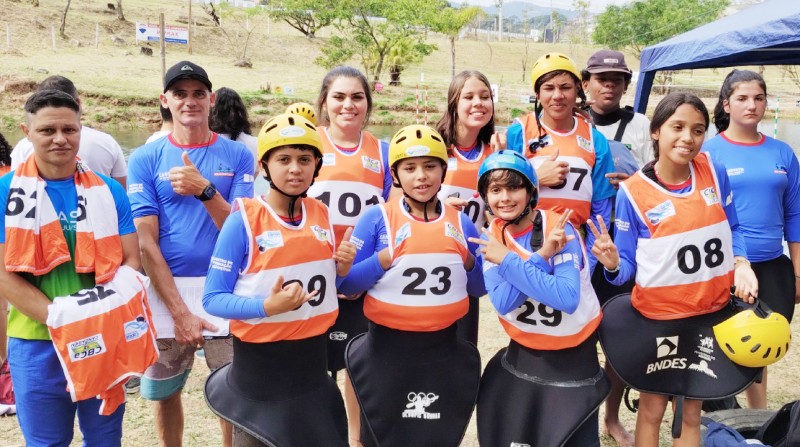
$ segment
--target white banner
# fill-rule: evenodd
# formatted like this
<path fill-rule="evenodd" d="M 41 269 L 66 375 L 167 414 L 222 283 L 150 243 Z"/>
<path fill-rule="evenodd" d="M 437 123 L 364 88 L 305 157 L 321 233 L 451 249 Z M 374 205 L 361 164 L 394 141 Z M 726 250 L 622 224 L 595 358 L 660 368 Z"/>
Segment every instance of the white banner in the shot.
<path fill-rule="evenodd" d="M 160 42 L 160 36 L 159 25 L 155 24 L 148 24 L 136 23 L 136 40 L 139 41 Z M 175 26 L 165 25 L 165 42 L 169 43 L 188 44 L 189 32 L 188 27 L 180 26 Z"/>

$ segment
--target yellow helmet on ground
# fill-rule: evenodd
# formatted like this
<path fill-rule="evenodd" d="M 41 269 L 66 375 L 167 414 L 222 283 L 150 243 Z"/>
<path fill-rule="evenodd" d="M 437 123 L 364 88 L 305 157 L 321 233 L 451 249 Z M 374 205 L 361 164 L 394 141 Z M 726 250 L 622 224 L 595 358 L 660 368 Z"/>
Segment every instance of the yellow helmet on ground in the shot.
<path fill-rule="evenodd" d="M 783 315 L 764 308 L 760 302 L 757 306 L 739 312 L 713 327 L 716 340 L 724 353 L 733 362 L 740 365 L 754 368 L 767 366 L 783 358 L 788 350 L 791 338 L 791 331 L 789 323 Z"/>
<path fill-rule="evenodd" d="M 272 118 L 265 123 L 261 129 L 258 136 L 258 145 L 257 149 L 258 159 L 262 160 L 269 151 L 279 147 L 290 145 L 292 146 L 301 145 L 312 146 L 315 150 L 315 154 L 318 158 L 322 159 L 322 142 L 314 124 L 305 118 L 299 115 L 289 114 L 282 114 Z"/>
<path fill-rule="evenodd" d="M 537 81 L 543 76 L 548 73 L 559 70 L 567 71 L 575 76 L 580 87 L 581 74 L 574 62 L 570 57 L 562 53 L 554 52 L 550 52 L 540 57 L 533 65 L 531 71 L 531 79 L 532 85 L 535 91 Z"/>
<path fill-rule="evenodd" d="M 391 140 L 389 148 L 389 163 L 392 168 L 396 163 L 404 159 L 416 157 L 428 156 L 440 159 L 446 166 L 448 162 L 448 158 L 447 149 L 442 137 L 433 129 L 424 125 L 409 125 L 401 129 L 395 133 Z"/>
<path fill-rule="evenodd" d="M 307 103 L 302 102 L 294 103 L 287 107 L 285 113 L 297 115 L 301 116 L 305 118 L 314 125 L 317 126 L 317 119 L 315 111 L 313 106 Z"/>

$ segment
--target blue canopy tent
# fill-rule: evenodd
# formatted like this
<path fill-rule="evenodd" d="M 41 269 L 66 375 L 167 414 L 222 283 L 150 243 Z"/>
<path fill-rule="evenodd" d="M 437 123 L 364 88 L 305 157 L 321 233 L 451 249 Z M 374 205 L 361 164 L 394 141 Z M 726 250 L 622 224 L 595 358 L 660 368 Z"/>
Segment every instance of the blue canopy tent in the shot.
<path fill-rule="evenodd" d="M 673 70 L 756 65 L 800 65 L 800 0 L 768 0 L 761 3 L 644 49 L 641 54 L 640 74 L 637 83 L 634 107 L 637 112 L 645 113 L 656 72 L 660 70 Z"/>

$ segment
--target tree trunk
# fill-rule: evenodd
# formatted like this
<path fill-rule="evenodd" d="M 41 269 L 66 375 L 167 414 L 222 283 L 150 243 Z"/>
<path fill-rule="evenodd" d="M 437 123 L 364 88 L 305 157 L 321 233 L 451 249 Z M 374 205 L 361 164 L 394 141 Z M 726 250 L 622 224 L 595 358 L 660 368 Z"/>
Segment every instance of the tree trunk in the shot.
<path fill-rule="evenodd" d="M 65 9 L 62 15 L 61 23 L 59 32 L 62 38 L 66 38 L 65 32 L 66 20 L 67 14 L 70 6 L 71 0 L 67 0 Z"/>
<path fill-rule="evenodd" d="M 455 76 L 455 60 L 456 56 L 455 37 L 451 36 L 450 35 L 449 41 L 450 39 L 451 53 L 451 78 L 452 80 Z"/>
<path fill-rule="evenodd" d="M 116 1 L 117 5 L 117 16 L 118 20 L 122 21 L 126 21 L 125 17 L 124 16 L 122 5 L 122 0 L 118 0 Z"/>
<path fill-rule="evenodd" d="M 390 81 L 389 85 L 394 86 L 398 86 L 401 84 L 400 77 L 402 69 L 403 68 L 397 65 L 392 65 L 390 68 Z"/>

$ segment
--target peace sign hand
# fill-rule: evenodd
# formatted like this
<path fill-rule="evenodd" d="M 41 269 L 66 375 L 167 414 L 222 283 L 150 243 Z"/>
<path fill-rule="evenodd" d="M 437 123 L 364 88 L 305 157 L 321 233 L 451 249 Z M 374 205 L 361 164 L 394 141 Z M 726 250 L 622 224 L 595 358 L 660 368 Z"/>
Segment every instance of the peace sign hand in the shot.
<path fill-rule="evenodd" d="M 471 242 L 481 246 L 480 250 L 483 255 L 483 258 L 488 261 L 495 264 L 500 264 L 510 251 L 506 246 L 496 239 L 488 228 L 484 228 L 483 232 L 488 238 L 488 240 L 473 237 L 468 239 Z"/>
<path fill-rule="evenodd" d="M 544 260 L 548 260 L 553 256 L 563 250 L 568 242 L 574 239 L 574 235 L 566 236 L 565 226 L 569 219 L 572 213 L 572 209 L 568 209 L 559 219 L 554 227 L 547 236 L 541 248 L 537 252 Z"/>
<path fill-rule="evenodd" d="M 600 232 L 591 220 L 587 220 L 587 225 L 595 236 L 595 240 L 591 250 L 596 259 L 608 270 L 616 270 L 620 263 L 620 257 L 616 246 L 610 236 L 602 216 L 598 215 L 597 220 L 600 227 Z"/>

